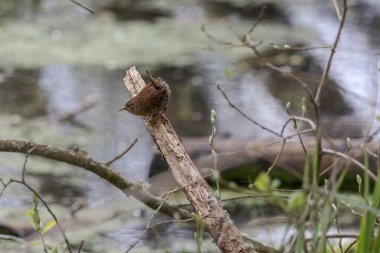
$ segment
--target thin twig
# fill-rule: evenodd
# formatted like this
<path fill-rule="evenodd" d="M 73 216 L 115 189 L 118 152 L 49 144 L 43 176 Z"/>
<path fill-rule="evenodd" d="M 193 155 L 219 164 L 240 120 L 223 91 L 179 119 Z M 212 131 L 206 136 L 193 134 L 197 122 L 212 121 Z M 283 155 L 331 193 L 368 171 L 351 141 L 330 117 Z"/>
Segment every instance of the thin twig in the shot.
<path fill-rule="evenodd" d="M 38 145 L 32 146 L 32 148 L 29 147 L 32 145 L 32 141 L 30 141 L 26 143 L 27 148 L 25 154 L 25 158 L 22 170 L 21 181 L 19 180 L 11 179 L 6 183 L 5 184 L 2 178 L 0 178 L 0 182 L 2 183 L 3 187 L 2 191 L 0 192 L 0 196 L 1 196 L 7 187 L 12 183 L 17 183 L 22 185 L 25 187 L 35 195 L 43 204 L 47 210 L 54 220 L 66 244 L 67 248 L 70 253 L 72 253 L 71 247 L 69 241 L 64 232 L 57 218 L 54 213 L 38 192 L 31 187 L 31 186 L 26 183 L 25 177 L 26 167 L 29 156 L 29 155 L 34 149 L 38 147 Z M 39 234 L 40 238 L 44 248 L 44 251 L 47 253 L 46 245 L 42 234 L 40 232 Z"/>
<path fill-rule="evenodd" d="M 25 182 L 25 178 L 26 166 L 28 160 L 29 154 L 38 146 L 34 146 L 34 147 L 29 148 L 27 152 L 26 153 L 25 159 L 24 162 L 22 169 L 22 173 L 21 176 L 22 182 Z M 32 141 L 29 141 L 28 145 L 31 145 Z"/>
<path fill-rule="evenodd" d="M 323 176 L 326 173 L 340 161 L 340 159 L 338 159 L 338 160 L 334 162 L 319 174 L 319 177 Z M 349 145 L 344 152 L 343 153 L 343 154 L 347 154 L 347 153 L 351 148 Z M 342 158 L 341 156 L 340 158 Z"/>
<path fill-rule="evenodd" d="M 352 251 L 349 250 L 356 244 L 358 240 L 357 239 L 355 240 L 347 246 L 346 251 L 345 249 L 344 253 L 348 253 Z"/>
<path fill-rule="evenodd" d="M 10 179 L 6 184 L 2 178 L 0 178 L 0 181 L 3 187 L 1 191 L 0 192 L 0 196 L 2 196 L 4 192 L 8 186 L 8 185 L 12 183 L 12 182 Z"/>
<path fill-rule="evenodd" d="M 144 235 L 148 229 L 150 225 L 150 224 L 154 217 L 158 212 L 169 196 L 169 194 L 168 194 L 165 199 L 162 200 L 160 205 L 158 207 L 153 213 L 148 221 L 148 222 L 145 228 L 137 240 L 129 246 L 129 248 L 124 252 L 127 253 L 136 246 L 138 242 L 140 242 Z"/>
<path fill-rule="evenodd" d="M 339 41 L 345 21 L 347 10 L 347 0 L 343 0 L 343 6 L 342 19 L 341 17 L 339 28 L 332 48 L 329 57 L 327 64 L 324 70 L 314 99 L 319 104 L 322 89 L 327 79 L 330 70 L 333 57 L 336 51 L 337 46 Z"/>
<path fill-rule="evenodd" d="M 308 160 L 309 155 L 303 140 L 302 137 L 302 135 L 298 135 L 300 143 L 306 158 L 308 163 L 309 163 L 310 168 L 314 167 L 313 166 L 313 165 L 309 158 Z M 302 124 L 302 120 L 298 125 L 296 119 L 293 120 L 294 126 L 294 127 L 296 130 L 300 128 L 301 128 Z M 293 116 L 291 112 L 289 107 L 286 111 L 290 117 Z M 304 117 L 304 115 L 305 111 L 303 109 L 302 111 L 302 117 Z"/>
<path fill-rule="evenodd" d="M 336 13 L 339 21 L 341 22 L 342 20 L 342 16 L 340 12 L 339 7 L 336 0 L 332 0 Z"/>
<path fill-rule="evenodd" d="M 334 239 L 335 238 L 354 238 L 356 239 L 360 236 L 357 234 L 342 233 L 340 234 L 332 234 L 326 235 L 326 238 Z M 314 239 L 312 238 L 306 238 L 305 241 L 308 242 Z"/>
<path fill-rule="evenodd" d="M 310 129 L 306 129 L 298 131 L 295 132 L 283 137 L 285 139 L 290 139 L 294 137 L 295 136 L 303 135 L 303 134 L 315 132 L 316 129 L 314 128 L 308 128 Z"/>
<path fill-rule="evenodd" d="M 298 51 L 307 51 L 317 49 L 327 49 L 332 47 L 330 46 L 317 46 L 293 47 L 289 45 L 280 46 L 276 44 L 272 43 L 269 44 L 275 49 L 281 50 Z"/>
<path fill-rule="evenodd" d="M 39 230 L 38 233 L 40 240 L 41 240 L 43 249 L 45 253 L 48 253 L 47 247 L 45 241 L 45 240 L 41 232 Z"/>
<path fill-rule="evenodd" d="M 309 124 L 310 125 L 310 129 L 305 129 L 308 130 L 315 130 L 316 128 L 316 127 L 315 123 L 311 120 L 305 117 L 294 116 L 290 116 L 283 126 L 282 130 L 281 131 L 281 135 L 282 137 L 286 126 L 289 122 L 293 122 L 295 120 L 305 122 Z M 291 138 L 289 136 L 293 136 L 301 133 L 303 130 L 299 131 L 297 131 L 285 137 L 283 138 Z"/>
<path fill-rule="evenodd" d="M 105 163 L 108 167 L 109 166 L 116 161 L 122 157 L 131 150 L 136 143 L 137 143 L 138 139 L 136 138 L 123 152 L 119 154 L 109 161 Z"/>
<path fill-rule="evenodd" d="M 372 88 L 373 92 L 372 90 L 371 108 L 370 115 L 369 114 L 366 130 L 364 136 L 364 140 L 365 142 L 369 142 L 370 140 L 370 133 L 376 114 L 377 99 L 378 93 L 378 82 L 377 77 L 378 79 L 377 71 L 378 73 L 377 69 L 378 57 L 374 62 L 373 66 L 372 83 L 373 83 Z"/>
<path fill-rule="evenodd" d="M 354 158 L 349 156 L 349 155 L 343 153 L 335 150 L 324 148 L 322 150 L 322 154 L 328 154 L 333 155 L 344 158 L 349 161 L 354 163 L 356 165 L 361 169 L 363 170 L 363 172 L 367 170 L 367 169 L 361 162 Z M 373 172 L 368 169 L 368 173 L 372 180 L 376 181 L 377 177 L 376 176 Z"/>
<path fill-rule="evenodd" d="M 86 97 L 77 105 L 77 106 L 70 110 L 65 111 L 59 114 L 57 118 L 58 121 L 69 121 L 79 114 L 87 110 L 88 110 L 94 106 L 97 100 L 97 99 L 94 95 L 90 95 Z"/>
<path fill-rule="evenodd" d="M 83 246 L 85 242 L 85 241 L 82 240 L 78 249 L 78 253 L 80 253 Z"/>
<path fill-rule="evenodd" d="M 70 1 L 76 5 L 84 9 L 90 13 L 93 14 L 95 14 L 95 12 L 89 8 L 80 3 L 75 0 L 68 0 Z"/>
<path fill-rule="evenodd" d="M 249 33 L 248 32 L 241 36 L 236 35 L 243 44 L 238 44 L 220 39 L 214 36 L 207 32 L 204 25 L 203 25 L 201 29 L 204 34 L 209 38 L 223 45 L 227 45 L 230 48 L 240 47 L 244 46 L 249 48 L 253 50 L 254 54 L 259 58 L 261 62 L 266 68 L 282 75 L 285 77 L 290 78 L 294 80 L 303 87 L 313 105 L 316 116 L 319 117 L 318 105 L 317 104 L 312 93 L 307 84 L 298 77 L 291 73 L 286 72 L 270 63 L 266 61 L 261 53 L 257 50 L 257 46 L 263 42 L 254 43 Z"/>
<path fill-rule="evenodd" d="M 267 174 L 269 175 L 270 174 L 272 170 L 275 166 L 279 160 L 280 158 L 286 143 L 286 139 L 283 139 L 282 142 L 280 150 L 277 155 L 275 159 L 271 165 L 267 170 Z"/>
<path fill-rule="evenodd" d="M 71 247 L 68 239 L 56 216 L 47 203 L 36 190 L 35 190 L 24 181 L 21 181 L 12 179 L 12 182 L 14 182 L 22 185 L 26 187 L 30 191 L 37 196 L 38 200 L 42 202 L 45 207 L 56 223 L 57 226 L 66 244 L 67 248 L 70 253 L 72 253 Z"/>
<path fill-rule="evenodd" d="M 231 101 L 224 90 L 219 83 L 216 85 L 218 89 L 222 94 L 227 101 L 230 107 L 231 107 L 237 111 L 244 117 L 250 121 L 264 130 L 265 130 L 279 137 L 280 137 L 280 134 L 266 127 L 259 123 L 255 120 L 250 117 L 241 110 L 234 104 Z"/>
<path fill-rule="evenodd" d="M 264 5 L 261 9 L 258 16 L 257 17 L 255 21 L 250 29 L 247 33 L 250 34 L 255 30 L 257 26 L 262 20 L 264 16 L 266 9 L 267 9 L 267 5 Z"/>
<path fill-rule="evenodd" d="M 206 36 L 207 37 L 212 40 L 218 42 L 219 44 L 228 46 L 233 47 L 240 47 L 245 45 L 239 44 L 235 44 L 237 43 L 225 41 L 218 38 L 207 32 L 205 24 L 202 24 L 201 29 L 201 30 Z"/>
<path fill-rule="evenodd" d="M 311 91 L 306 83 L 298 77 L 293 74 L 292 73 L 283 71 L 281 68 L 277 67 L 270 63 L 265 60 L 263 56 L 257 49 L 257 44 L 254 43 L 251 38 L 248 34 L 244 35 L 240 37 L 241 42 L 251 49 L 265 67 L 275 72 L 280 74 L 285 77 L 290 78 L 294 80 L 303 87 L 304 91 L 306 92 L 309 99 L 313 105 L 314 111 L 317 118 L 319 118 L 319 111 L 318 106 Z"/>
<path fill-rule="evenodd" d="M 149 226 L 148 229 L 164 224 L 174 222 L 187 222 L 195 220 L 193 219 L 195 218 L 190 218 L 188 219 L 177 220 L 175 219 L 171 220 L 167 220 L 160 222 L 154 224 Z"/>
<path fill-rule="evenodd" d="M 268 168 L 267 172 L 269 175 L 271 171 L 275 166 L 279 160 L 286 143 L 286 140 L 298 135 L 300 138 L 302 134 L 303 134 L 315 131 L 316 127 L 313 121 L 307 118 L 303 117 L 294 116 L 290 116 L 288 120 L 285 122 L 281 131 L 280 135 L 282 139 L 282 143 L 280 149 L 280 150 L 271 166 Z M 297 120 L 300 121 L 307 122 L 311 127 L 310 129 L 300 130 L 302 131 L 297 131 L 286 136 L 283 136 L 286 127 L 289 122 L 296 122 Z M 305 153 L 307 154 L 306 148 L 303 144 L 302 140 L 301 138 L 301 143 Z"/>
<path fill-rule="evenodd" d="M 55 215 L 52 211 L 47 204 L 39 194 L 39 193 L 26 183 L 25 179 L 26 167 L 28 161 L 29 155 L 37 146 L 33 146 L 30 148 L 32 141 L 29 141 L 27 145 L 28 145 L 28 150 L 26 153 L 24 163 L 22 169 L 21 181 L 11 179 L 13 182 L 22 184 L 23 185 L 27 188 L 43 203 L 45 207 L 53 218 L 66 244 L 67 248 L 70 253 L 72 253 L 71 247 L 69 241 L 66 236 Z M 42 243 L 45 253 L 48 253 L 47 247 L 45 241 L 45 240 L 40 230 L 37 231 L 40 233 L 38 233 Z"/>

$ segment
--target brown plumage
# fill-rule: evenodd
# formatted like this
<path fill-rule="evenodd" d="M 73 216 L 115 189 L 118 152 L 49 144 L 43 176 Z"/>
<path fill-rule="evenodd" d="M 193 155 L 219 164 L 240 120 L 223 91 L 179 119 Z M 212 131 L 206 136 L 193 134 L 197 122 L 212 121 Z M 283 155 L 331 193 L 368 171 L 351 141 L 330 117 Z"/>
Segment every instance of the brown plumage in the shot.
<path fill-rule="evenodd" d="M 160 113 L 166 111 L 166 107 L 170 97 L 171 91 L 167 83 L 160 77 L 154 78 L 147 69 L 146 71 L 150 79 L 150 82 L 134 97 L 127 102 L 123 108 L 118 111 L 125 110 L 133 114 L 141 116 L 149 116 Z"/>

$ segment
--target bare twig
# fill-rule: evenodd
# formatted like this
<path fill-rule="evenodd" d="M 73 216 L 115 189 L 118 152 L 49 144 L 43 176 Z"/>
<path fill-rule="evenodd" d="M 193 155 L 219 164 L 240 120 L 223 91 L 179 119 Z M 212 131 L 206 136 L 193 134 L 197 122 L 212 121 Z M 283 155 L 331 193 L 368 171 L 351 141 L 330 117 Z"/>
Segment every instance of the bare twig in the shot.
<path fill-rule="evenodd" d="M 319 117 L 318 105 L 314 99 L 314 96 L 309 88 L 307 84 L 298 77 L 291 73 L 283 71 L 283 70 L 266 61 L 261 53 L 257 50 L 257 46 L 261 44 L 262 40 L 256 43 L 252 40 L 251 36 L 248 32 L 241 36 L 236 35 L 243 44 L 238 44 L 220 39 L 212 35 L 206 31 L 205 26 L 202 26 L 202 30 L 208 38 L 217 42 L 220 44 L 229 46 L 227 48 L 241 47 L 243 46 L 252 49 L 254 53 L 259 59 L 263 65 L 270 70 L 274 71 L 276 73 L 280 74 L 285 77 L 290 78 L 294 80 L 303 87 L 304 91 L 306 92 L 309 99 L 313 105 L 314 111 L 318 119 Z"/>
<path fill-rule="evenodd" d="M 372 84 L 373 82 L 372 88 L 373 92 L 372 90 L 371 109 L 369 117 L 368 115 L 368 120 L 365 133 L 364 136 L 364 140 L 365 142 L 369 142 L 372 138 L 370 137 L 370 133 L 376 114 L 377 99 L 378 93 L 378 81 L 377 68 L 378 58 L 375 60 L 373 65 Z"/>
<path fill-rule="evenodd" d="M 149 226 L 148 229 L 164 224 L 174 222 L 185 222 L 194 221 L 194 218 L 188 218 L 190 219 L 177 220 L 173 219 L 171 220 L 167 220 L 160 222 L 154 224 Z"/>
<path fill-rule="evenodd" d="M 338 160 L 334 162 L 319 174 L 320 177 L 327 173 L 330 169 L 336 165 L 340 160 Z M 351 149 L 351 145 L 350 147 L 349 145 L 343 153 L 344 154 L 345 154 Z M 340 159 L 343 159 L 341 156 Z"/>
<path fill-rule="evenodd" d="M 357 239 L 355 240 L 347 246 L 346 251 L 345 249 L 344 253 L 347 253 L 352 252 L 350 251 L 352 247 L 356 244 L 358 240 Z"/>
<path fill-rule="evenodd" d="M 276 44 L 272 43 L 269 44 L 275 49 L 283 50 L 296 51 L 307 51 L 317 49 L 324 49 L 331 48 L 331 46 L 315 46 L 295 47 L 288 45 L 280 46 Z"/>
<path fill-rule="evenodd" d="M 170 194 L 168 194 L 158 207 L 153 213 L 148 221 L 148 222 L 145 228 L 137 240 L 129 246 L 129 248 L 124 252 L 127 253 L 136 246 L 138 242 L 142 239 L 144 235 L 150 226 L 150 224 L 154 217 L 158 212 L 167 199 L 169 195 Z"/>
<path fill-rule="evenodd" d="M 352 238 L 356 239 L 360 236 L 357 234 L 341 233 L 337 234 L 332 234 L 326 235 L 326 238 L 331 238 L 329 239 L 338 238 Z M 305 241 L 308 242 L 314 239 L 312 238 L 306 238 Z"/>
<path fill-rule="evenodd" d="M 255 21 L 250 29 L 247 33 L 250 34 L 254 31 L 259 23 L 260 23 L 264 16 L 267 6 L 268 5 L 264 5 L 261 9 L 258 16 L 257 17 Z"/>
<path fill-rule="evenodd" d="M 267 174 L 270 174 L 272 170 L 275 166 L 279 160 L 280 158 L 286 143 L 286 139 L 282 139 L 282 142 L 280 150 L 277 155 L 275 159 L 271 165 L 267 170 Z"/>
<path fill-rule="evenodd" d="M 349 156 L 348 155 L 338 151 L 330 149 L 324 148 L 322 150 L 322 154 L 328 154 L 336 156 L 341 157 L 353 163 L 359 167 L 363 172 L 367 170 L 367 168 L 360 162 L 354 158 Z M 376 181 L 377 177 L 376 176 L 373 172 L 368 169 L 368 173 L 372 180 Z"/>
<path fill-rule="evenodd" d="M 85 241 L 82 240 L 78 249 L 78 253 L 80 253 L 83 246 L 85 242 Z"/>
<path fill-rule="evenodd" d="M 336 13 L 339 21 L 341 22 L 342 20 L 342 16 L 340 12 L 339 7 L 336 0 L 332 0 Z"/>
<path fill-rule="evenodd" d="M 80 3 L 75 0 L 68 0 L 70 1 L 76 5 L 84 9 L 90 13 L 93 14 L 95 14 L 95 12 L 89 8 Z"/>
<path fill-rule="evenodd" d="M 290 116 L 288 120 L 285 122 L 281 131 L 280 135 L 282 139 L 282 144 L 280 150 L 271 166 L 268 168 L 267 173 L 269 174 L 271 171 L 275 166 L 279 160 L 286 143 L 286 140 L 291 138 L 297 135 L 301 138 L 301 136 L 303 134 L 315 131 L 316 127 L 313 121 L 307 118 L 303 117 L 294 116 Z M 283 135 L 286 127 L 288 123 L 292 122 L 296 122 L 297 120 L 300 121 L 307 122 L 310 126 L 312 128 L 299 131 L 297 129 L 297 131 L 286 136 Z M 304 151 L 307 156 L 307 152 L 305 147 L 301 139 L 301 143 Z"/>
<path fill-rule="evenodd" d="M 315 130 L 316 128 L 316 127 L 315 123 L 311 120 L 305 117 L 294 116 L 290 116 L 283 126 L 282 130 L 281 131 L 281 136 L 283 136 L 284 131 L 287 124 L 291 122 L 294 122 L 294 120 L 299 121 L 305 122 L 309 124 L 310 127 L 311 128 L 306 130 Z M 290 134 L 284 138 L 288 139 L 292 137 L 293 136 L 298 134 L 303 131 L 297 131 L 294 133 Z M 289 137 L 290 135 L 291 137 Z"/>
<path fill-rule="evenodd" d="M 7 189 L 8 185 L 10 185 L 12 182 L 10 179 L 6 184 L 2 178 L 0 178 L 0 181 L 3 187 L 1 191 L 0 190 L 0 195 L 1 197 L 6 189 Z"/>
<path fill-rule="evenodd" d="M 232 48 L 235 47 L 240 47 L 245 46 L 242 44 L 237 44 L 233 42 L 229 42 L 224 40 L 222 40 L 214 36 L 207 32 L 206 28 L 204 24 L 202 24 L 201 29 L 202 32 L 210 39 L 222 45 L 224 45 Z"/>
<path fill-rule="evenodd" d="M 136 143 L 137 143 L 138 139 L 136 138 L 123 152 L 119 154 L 109 161 L 104 164 L 108 166 L 109 166 L 116 161 L 122 157 L 131 150 Z"/>
<path fill-rule="evenodd" d="M 310 168 L 314 167 L 313 166 L 310 160 L 309 158 L 308 160 L 309 155 L 304 143 L 302 136 L 303 135 L 298 135 L 300 143 L 306 158 L 308 163 L 309 163 Z M 302 123 L 301 121 L 299 125 L 295 119 L 293 120 L 294 126 L 294 127 L 296 130 L 302 127 Z M 286 108 L 286 112 L 287 112 L 289 116 L 293 116 L 291 112 L 290 113 L 290 108 Z M 302 117 L 304 117 L 304 115 L 305 111 L 303 109 L 302 111 Z"/>
<path fill-rule="evenodd" d="M 89 109 L 94 106 L 97 100 L 95 96 L 93 95 L 89 95 L 80 102 L 81 103 L 71 110 L 61 113 L 60 114 L 58 117 L 58 121 L 68 121 L 75 117 L 77 115 Z"/>
<path fill-rule="evenodd" d="M 347 0 L 343 0 L 343 8 L 342 17 L 340 21 L 340 25 L 333 45 L 331 49 L 331 50 L 327 64 L 324 70 L 314 99 L 319 104 L 322 89 L 326 81 L 329 74 L 330 69 L 333 57 L 336 51 L 336 50 L 339 40 L 345 21 L 347 10 Z"/>
<path fill-rule="evenodd" d="M 316 129 L 314 128 L 310 128 L 308 129 L 307 129 L 296 131 L 295 132 L 283 137 L 285 139 L 290 139 L 294 137 L 295 136 L 303 135 L 304 134 L 308 133 L 315 132 Z"/>
<path fill-rule="evenodd" d="M 227 101 L 230 107 L 231 107 L 237 111 L 243 116 L 256 125 L 262 128 L 263 129 L 268 131 L 277 136 L 282 138 L 282 144 L 279 152 L 276 157 L 274 161 L 268 169 L 267 172 L 269 174 L 276 164 L 280 158 L 282 152 L 286 143 L 286 140 L 291 138 L 297 135 L 300 136 L 303 134 L 315 131 L 316 127 L 313 121 L 304 117 L 292 116 L 289 117 L 289 118 L 284 124 L 280 134 L 264 126 L 253 119 L 247 115 L 239 108 L 234 104 L 232 103 L 227 94 L 221 86 L 220 84 L 217 84 L 217 87 Z M 298 121 L 296 120 L 300 121 L 307 122 L 310 126 L 312 128 L 303 130 L 297 131 L 286 136 L 283 135 L 285 129 L 288 123 L 292 121 Z M 305 153 L 307 154 L 306 149 L 302 142 L 301 138 L 301 143 Z"/>
<path fill-rule="evenodd" d="M 244 117 L 250 121 L 254 124 L 258 126 L 264 130 L 265 130 L 279 137 L 280 137 L 280 134 L 264 126 L 255 120 L 250 117 L 246 114 L 234 104 L 232 102 L 229 98 L 224 90 L 218 82 L 217 87 L 220 92 L 221 92 L 224 97 L 228 102 L 229 106 L 236 110 L 237 111 Z"/>

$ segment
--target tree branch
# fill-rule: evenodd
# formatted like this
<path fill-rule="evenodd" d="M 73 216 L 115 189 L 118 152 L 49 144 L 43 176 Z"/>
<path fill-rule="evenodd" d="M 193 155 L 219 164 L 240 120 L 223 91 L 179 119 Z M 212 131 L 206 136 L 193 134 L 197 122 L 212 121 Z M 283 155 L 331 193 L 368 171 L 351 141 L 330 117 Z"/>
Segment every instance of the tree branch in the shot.
<path fill-rule="evenodd" d="M 63 149 L 49 145 L 38 144 L 34 142 L 20 140 L 4 139 L 0 139 L 0 151 L 21 153 L 38 156 L 73 165 L 83 168 L 97 175 L 123 191 L 126 195 L 130 195 L 141 201 L 146 205 L 155 210 L 161 205 L 162 199 L 151 194 L 144 189 L 141 185 L 130 182 L 121 177 L 118 173 L 114 172 L 111 168 L 89 157 L 85 151 L 73 149 Z M 176 213 L 180 215 L 184 219 L 191 218 L 190 213 L 185 210 L 169 204 L 165 202 L 160 209 L 160 212 L 172 216 Z"/>
<path fill-rule="evenodd" d="M 244 237 L 238 229 L 233 223 L 227 212 L 222 208 L 221 204 L 214 195 L 212 189 L 200 174 L 185 149 L 181 141 L 175 132 L 166 116 L 162 114 L 144 118 L 145 125 L 152 136 L 158 148 L 161 152 L 166 160 L 175 178 L 183 189 L 186 196 L 203 221 L 217 246 L 224 252 L 264 252 L 259 245 Z M 134 66 L 126 71 L 126 75 L 124 79 L 124 84 L 134 97 L 145 86 L 146 85 Z"/>

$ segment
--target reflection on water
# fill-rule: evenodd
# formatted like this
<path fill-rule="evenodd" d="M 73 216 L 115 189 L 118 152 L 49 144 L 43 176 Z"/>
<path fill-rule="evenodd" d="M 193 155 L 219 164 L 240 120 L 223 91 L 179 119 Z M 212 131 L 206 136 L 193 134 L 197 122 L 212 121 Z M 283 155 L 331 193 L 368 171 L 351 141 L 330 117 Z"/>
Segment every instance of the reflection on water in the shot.
<path fill-rule="evenodd" d="M 239 138 L 272 138 L 271 134 L 252 124 L 231 108 L 215 86 L 220 83 L 232 101 L 245 113 L 272 130 L 279 131 L 288 117 L 283 108 L 289 100 L 292 104 L 291 111 L 299 115 L 302 97 L 306 96 L 301 87 L 289 80 L 258 68 L 250 51 L 246 50 L 238 58 L 223 51 L 211 52 L 201 49 L 209 45 L 199 29 L 179 32 L 159 22 L 168 19 L 176 25 L 206 19 L 206 23 L 215 21 L 232 22 L 255 19 L 254 15 L 262 6 L 253 6 L 249 9 L 230 3 L 215 3 L 211 1 L 196 3 L 192 1 L 162 8 L 157 6 L 147 8 L 127 17 L 112 10 L 121 10 L 117 7 L 100 7 L 102 15 L 90 17 L 68 1 L 63 8 L 58 1 L 35 1 L 37 7 L 18 5 L 14 15 L 2 15 L 3 20 L 30 17 L 38 18 L 41 26 L 48 26 L 41 36 L 49 34 L 49 46 L 56 41 L 69 40 L 74 46 L 61 52 L 60 47 L 41 50 L 40 54 L 50 54 L 57 49 L 65 57 L 48 61 L 40 67 L 11 66 L 5 65 L 0 67 L 0 106 L 1 138 L 32 139 L 66 148 L 79 146 L 88 150 L 91 156 L 100 161 L 108 161 L 123 150 L 137 137 L 139 141 L 127 155 L 113 164 L 113 168 L 132 181 L 147 179 L 149 166 L 153 158 L 153 143 L 140 117 L 117 111 L 130 97 L 122 82 L 126 68 L 116 64 L 115 53 L 108 55 L 109 51 L 83 51 L 95 59 L 99 56 L 99 62 L 89 64 L 84 60 L 71 64 L 63 62 L 67 55 L 75 56 L 79 46 L 86 49 L 79 37 L 65 37 L 75 26 L 62 18 L 59 23 L 52 26 L 45 22 L 66 10 L 68 17 L 88 21 L 112 19 L 111 23 L 101 29 L 96 26 L 107 22 L 92 23 L 88 30 L 84 21 L 82 30 L 100 32 L 92 37 L 91 44 L 104 43 L 102 31 L 115 31 L 111 45 L 137 46 L 133 51 L 137 55 L 149 52 L 149 59 L 140 62 L 150 62 L 164 54 L 154 47 L 161 41 L 154 39 L 159 35 L 179 37 L 194 31 L 195 48 L 185 47 L 183 55 L 175 43 L 164 45 L 171 49 L 167 54 L 172 56 L 172 49 L 181 63 L 164 61 L 138 66 L 139 73 L 145 73 L 145 68 L 149 68 L 153 74 L 164 78 L 171 85 L 172 95 L 167 114 L 180 136 L 208 136 L 210 132 L 210 109 L 217 111 L 217 134 Z M 378 40 L 380 36 L 377 21 L 380 9 L 371 8 L 373 1 L 358 1 L 357 6 L 352 6 L 331 69 L 327 87 L 322 95 L 323 122 L 327 134 L 341 138 L 360 136 L 369 116 L 373 92 L 373 65 L 380 51 Z M 270 25 L 280 21 L 281 25 L 288 24 L 284 33 L 290 33 L 302 28 L 309 32 L 303 40 L 283 41 L 284 44 L 315 46 L 332 44 L 338 27 L 338 21 L 331 5 L 306 2 L 289 3 L 270 6 L 268 18 L 264 20 L 262 25 Z M 283 52 L 263 46 L 270 59 L 290 70 L 309 84 L 311 90 L 316 90 L 330 49 L 320 49 L 303 52 Z M 90 204 L 100 204 L 112 198 L 115 190 L 96 177 L 80 170 L 71 170 L 66 176 L 75 175 L 67 181 L 78 180 L 72 185 L 61 184 L 68 195 L 81 195 L 75 190 L 76 184 L 84 188 Z M 78 107 L 90 95 L 97 99 L 94 106 L 74 117 L 73 121 L 65 122 L 57 121 L 62 114 Z M 137 22 L 144 22 L 147 13 L 152 16 L 148 18 L 151 35 L 140 40 L 143 47 L 126 44 L 137 40 L 131 37 L 131 30 L 138 30 Z M 257 35 L 267 39 L 263 43 L 268 45 L 279 30 Z M 46 168 L 36 163 L 30 168 L 53 172 L 57 165 Z M 0 154 L 0 170 L 7 166 L 8 155 Z M 47 192 L 58 182 L 51 179 L 52 184 L 46 184 L 40 189 Z M 132 232 L 127 229 L 116 237 L 130 237 Z M 11 200 L 2 196 L 0 205 L 10 205 Z M 11 45 L 18 43 L 28 45 L 28 41 L 12 41 Z M 129 60 L 132 56 L 130 51 L 122 56 Z M 20 168 L 19 155 L 13 167 Z M 51 194 L 55 198 L 61 199 L 63 195 Z M 125 34 L 120 31 L 121 27 L 127 27 Z M 354 9 L 365 10 L 365 17 L 360 16 L 364 13 Z M 114 12 L 114 16 L 107 16 L 107 12 Z M 0 42 L 8 40 L 0 35 Z M 2 7 L 0 2 L 0 15 L 4 13 Z M 231 41 L 236 36 L 231 32 Z M 222 33 L 229 33 L 228 27 Z M 105 48 L 113 50 L 108 44 Z"/>
<path fill-rule="evenodd" d="M 375 55 L 379 54 L 380 50 L 379 45 L 370 43 L 374 30 L 368 28 L 366 24 L 361 23 L 356 19 L 362 14 L 352 11 L 348 13 L 348 21 L 343 31 L 330 73 L 330 77 L 345 91 L 349 91 L 349 93 L 344 92 L 345 99 L 354 109 L 355 117 L 359 121 L 368 119 L 368 103 L 363 103 L 363 99 L 368 100 L 372 97 L 373 91 L 373 66 L 376 61 Z M 296 13 L 293 18 L 294 24 L 298 26 L 313 26 L 318 34 L 318 40 L 311 40 L 311 44 L 315 44 L 319 43 L 326 44 L 332 44 L 335 37 L 331 36 L 337 31 L 338 25 L 336 16 L 330 14 L 325 5 L 309 6 L 306 5 L 300 13 L 298 7 L 291 4 L 289 10 Z M 321 63 L 325 62 L 330 51 L 324 50 L 317 50 L 315 51 L 310 51 L 311 56 Z M 366 5 L 365 4 L 357 8 L 362 8 Z M 317 18 L 320 22 L 314 22 Z"/>
<path fill-rule="evenodd" d="M 31 118 L 37 116 L 46 115 L 46 103 L 47 103 L 45 94 L 40 89 L 38 83 L 40 72 L 39 70 L 31 69 L 19 69 L 11 67 L 2 69 L 0 76 L 1 89 L 0 96 L 1 105 L 0 108 L 0 112 L 11 114 L 17 114 L 23 117 Z"/>

